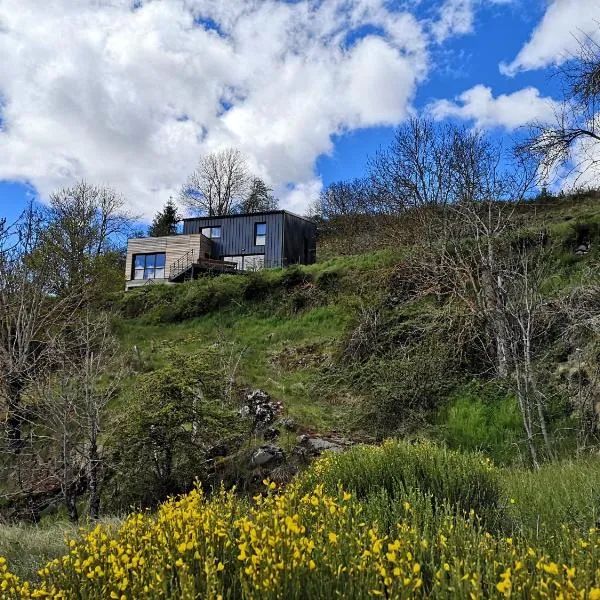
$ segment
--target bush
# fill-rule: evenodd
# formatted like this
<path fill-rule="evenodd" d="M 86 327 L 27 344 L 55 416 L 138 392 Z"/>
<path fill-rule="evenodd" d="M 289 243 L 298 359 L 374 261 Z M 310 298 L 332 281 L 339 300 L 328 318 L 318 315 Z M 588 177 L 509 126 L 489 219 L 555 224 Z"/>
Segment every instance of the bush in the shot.
<path fill-rule="evenodd" d="M 321 289 L 326 292 L 331 292 L 338 291 L 340 285 L 341 275 L 340 270 L 330 268 L 322 271 L 317 277 L 315 282 L 317 286 Z"/>
<path fill-rule="evenodd" d="M 440 507 L 445 503 L 462 511 L 474 510 L 481 517 L 490 516 L 498 509 L 501 493 L 499 472 L 489 460 L 478 454 L 452 451 L 431 443 L 411 444 L 403 441 L 389 440 L 379 447 L 358 446 L 343 454 L 330 455 L 324 460 L 310 467 L 305 474 L 300 476 L 301 488 L 307 490 L 319 483 L 323 484 L 326 490 L 334 491 L 340 483 L 343 488 L 365 499 L 384 491 L 393 502 L 412 496 L 415 492 L 430 496 L 434 506 Z"/>
<path fill-rule="evenodd" d="M 281 275 L 280 282 L 284 289 L 289 289 L 312 282 L 312 276 L 296 264 L 285 269 Z"/>

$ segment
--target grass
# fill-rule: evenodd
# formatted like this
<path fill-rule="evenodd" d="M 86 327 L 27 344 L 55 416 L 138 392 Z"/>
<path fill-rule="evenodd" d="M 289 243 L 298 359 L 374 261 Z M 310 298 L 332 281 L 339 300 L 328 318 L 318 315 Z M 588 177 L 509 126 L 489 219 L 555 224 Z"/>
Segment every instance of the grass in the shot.
<path fill-rule="evenodd" d="M 233 362 L 239 361 L 236 374 L 239 385 L 253 388 L 261 387 L 284 404 L 287 414 L 309 428 L 323 430 L 345 428 L 344 406 L 332 404 L 323 400 L 313 388 L 313 375 L 323 360 L 327 360 L 337 340 L 346 326 L 349 316 L 347 309 L 340 303 L 315 308 L 286 317 L 281 315 L 254 314 L 243 308 L 232 308 L 180 323 L 151 325 L 135 320 L 124 320 L 120 326 L 120 334 L 124 347 L 131 349 L 135 346 L 146 368 L 164 367 L 167 358 L 165 350 L 174 347 L 183 353 L 192 352 L 200 346 L 219 344 L 226 346 Z M 307 352 L 314 354 L 307 358 Z"/>

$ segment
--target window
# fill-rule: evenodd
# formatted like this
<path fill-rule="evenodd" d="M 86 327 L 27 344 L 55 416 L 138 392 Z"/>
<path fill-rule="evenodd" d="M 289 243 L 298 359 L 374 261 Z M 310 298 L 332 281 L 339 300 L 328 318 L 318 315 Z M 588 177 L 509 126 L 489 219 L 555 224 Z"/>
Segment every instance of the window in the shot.
<path fill-rule="evenodd" d="M 266 223 L 255 223 L 255 246 L 264 246 L 266 241 L 266 227 L 267 229 Z"/>
<path fill-rule="evenodd" d="M 243 270 L 248 271 L 256 271 L 264 268 L 264 255 L 249 255 L 244 257 Z"/>
<path fill-rule="evenodd" d="M 216 226 L 212 227 L 206 227 L 201 229 L 201 234 L 210 239 L 221 238 L 221 226 Z"/>
<path fill-rule="evenodd" d="M 133 256 L 134 270 L 134 280 L 157 279 L 161 279 L 165 278 L 165 253 L 158 253 L 154 254 L 138 254 Z"/>
<path fill-rule="evenodd" d="M 223 261 L 232 262 L 237 264 L 237 269 L 241 271 L 255 271 L 264 268 L 264 254 L 255 254 L 257 255 L 233 256 L 223 256 Z"/>

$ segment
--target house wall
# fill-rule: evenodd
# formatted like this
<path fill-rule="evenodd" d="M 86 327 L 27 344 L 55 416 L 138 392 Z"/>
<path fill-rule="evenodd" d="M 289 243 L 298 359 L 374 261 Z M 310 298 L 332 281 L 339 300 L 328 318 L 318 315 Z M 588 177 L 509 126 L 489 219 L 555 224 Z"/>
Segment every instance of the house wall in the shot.
<path fill-rule="evenodd" d="M 315 262 L 316 258 L 316 223 L 290 213 L 285 213 L 284 230 L 284 264 L 287 265 L 299 263 L 302 264 L 311 264 Z"/>
<path fill-rule="evenodd" d="M 160 237 L 136 238 L 128 240 L 125 274 L 126 278 L 126 289 L 147 284 L 148 280 L 134 280 L 132 269 L 133 256 L 137 254 L 148 254 L 164 252 L 166 256 L 165 265 L 165 279 L 158 279 L 150 280 L 159 283 L 168 283 L 168 277 L 170 268 L 173 263 L 184 256 L 188 252 L 193 249 L 197 251 L 196 256 L 206 257 L 211 255 L 211 241 L 200 233 L 189 235 L 179 235 Z"/>
<path fill-rule="evenodd" d="M 184 234 L 193 234 L 198 233 L 205 227 L 221 226 L 221 239 L 211 239 L 213 251 L 213 258 L 219 259 L 234 256 L 264 254 L 266 267 L 281 266 L 283 261 L 283 242 L 284 212 L 275 213 L 260 213 L 235 216 L 189 219 L 184 221 Z M 267 223 L 266 243 L 264 246 L 255 246 L 255 223 Z"/>

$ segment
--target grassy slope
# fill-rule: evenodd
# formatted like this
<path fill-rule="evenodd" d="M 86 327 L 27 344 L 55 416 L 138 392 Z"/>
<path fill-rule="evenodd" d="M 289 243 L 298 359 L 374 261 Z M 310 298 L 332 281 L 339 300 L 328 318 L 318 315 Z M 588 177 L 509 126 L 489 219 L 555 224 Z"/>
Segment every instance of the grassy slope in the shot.
<path fill-rule="evenodd" d="M 348 430 L 348 408 L 343 399 L 338 403 L 323 400 L 312 385 L 317 368 L 330 359 L 357 306 L 376 293 L 380 282 L 399 259 L 399 252 L 392 250 L 383 250 L 362 255 L 342 257 L 303 267 L 303 272 L 308 273 L 316 281 L 323 272 L 336 272 L 336 290 L 318 305 L 299 311 L 288 308 L 285 294 L 274 303 L 235 301 L 229 305 L 201 316 L 174 323 L 149 323 L 147 318 L 124 319 L 120 325 L 120 333 L 124 346 L 129 349 L 138 348 L 147 369 L 165 364 L 167 351 L 172 348 L 185 352 L 192 352 L 200 347 L 216 344 L 230 344 L 234 363 L 239 358 L 236 379 L 241 386 L 264 389 L 284 405 L 287 414 L 308 428 L 324 431 L 332 429 Z M 203 284 L 197 282 L 181 285 L 181 294 L 185 294 L 185 287 Z M 281 276 L 281 270 L 276 270 L 273 276 Z M 212 284 L 218 286 L 220 278 L 216 278 Z M 242 282 L 244 276 L 234 276 Z"/>
<path fill-rule="evenodd" d="M 314 384 L 316 370 L 330 359 L 359 307 L 374 305 L 385 292 L 388 276 L 406 253 L 406 248 L 386 249 L 356 255 L 335 257 L 301 269 L 316 282 L 325 274 L 336 274 L 335 291 L 327 293 L 323 299 L 298 310 L 290 306 L 290 299 L 285 294 L 250 302 L 238 297 L 243 276 L 224 276 L 205 282 L 225 300 L 210 307 L 207 314 L 177 322 L 163 322 L 150 314 L 123 320 L 120 333 L 126 348 L 138 347 L 147 368 L 164 364 L 166 350 L 172 347 L 184 352 L 192 352 L 199 347 L 219 343 L 231 343 L 233 356 L 240 356 L 236 377 L 241 385 L 262 388 L 284 404 L 287 413 L 306 427 L 323 431 L 331 429 L 349 432 L 353 427 L 355 400 L 342 391 L 337 398 L 323 400 Z M 524 233 L 547 229 L 553 238 L 566 242 L 574 236 L 574 225 L 581 223 L 597 226 L 600 222 L 600 206 L 595 198 L 555 201 L 522 209 L 519 216 Z M 574 256 L 570 248 L 556 256 L 557 277 L 550 284 L 559 291 L 592 279 L 598 252 L 595 247 L 583 261 Z M 170 303 L 198 302 L 198 288 L 206 283 L 197 282 L 180 286 L 171 293 Z M 460 405 L 450 417 L 456 420 L 475 418 L 475 427 L 486 420 L 483 407 L 476 406 L 476 415 L 460 413 Z M 471 390 L 466 390 L 466 398 L 457 398 L 457 402 L 472 406 L 478 403 Z M 505 417 L 498 419 L 501 427 L 514 420 L 510 407 L 504 406 Z M 471 448 L 485 446 L 485 440 L 471 439 L 467 445 Z M 267 277 L 274 282 L 283 275 L 281 270 L 273 270 Z M 446 428 L 447 416 L 445 412 L 441 429 Z"/>

